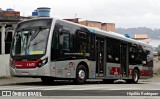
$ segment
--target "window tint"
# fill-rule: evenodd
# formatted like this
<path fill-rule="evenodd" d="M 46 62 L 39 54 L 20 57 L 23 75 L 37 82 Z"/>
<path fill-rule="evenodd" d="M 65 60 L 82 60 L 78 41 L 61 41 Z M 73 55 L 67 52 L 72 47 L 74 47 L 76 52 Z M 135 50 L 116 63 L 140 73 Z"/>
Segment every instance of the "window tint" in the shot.
<path fill-rule="evenodd" d="M 88 38 L 87 40 L 88 37 L 86 32 L 78 31 L 76 33 L 76 41 L 75 39 L 76 43 L 76 52 L 79 53 L 83 53 L 83 55 L 85 58 L 87 53 L 88 55 Z"/>
<path fill-rule="evenodd" d="M 56 24 L 53 34 L 51 48 L 51 60 L 60 59 L 65 58 L 64 53 L 69 52 L 70 50 L 70 32 L 69 28 L 67 28 L 58 24 Z"/>
<path fill-rule="evenodd" d="M 91 34 L 89 34 L 88 37 L 88 51 L 90 54 L 90 55 L 89 59 L 94 60 L 95 60 L 95 35 Z"/>
<path fill-rule="evenodd" d="M 134 65 L 139 64 L 138 51 L 138 45 L 136 44 L 129 44 L 129 63 L 130 65 Z"/>
<path fill-rule="evenodd" d="M 140 57 L 138 57 L 140 62 L 138 63 L 143 64 L 147 64 L 147 54 L 145 48 L 145 47 L 140 45 L 139 47 L 139 51 L 138 56 Z"/>
<path fill-rule="evenodd" d="M 69 31 L 68 29 L 63 29 L 61 30 L 60 28 L 59 33 L 59 45 L 63 51 L 64 50 L 69 51 L 70 48 L 69 47 L 70 36 Z"/>
<path fill-rule="evenodd" d="M 152 58 L 153 60 L 153 54 L 150 48 L 146 47 L 147 46 L 142 46 L 143 50 L 141 54 L 139 55 L 142 57 L 140 57 L 142 61 L 142 64 L 145 66 L 152 66 L 153 62 Z"/>
<path fill-rule="evenodd" d="M 116 63 L 120 63 L 120 41 L 116 40 L 117 39 L 107 38 L 107 50 L 106 48 L 107 52 L 107 61 L 109 62 Z"/>

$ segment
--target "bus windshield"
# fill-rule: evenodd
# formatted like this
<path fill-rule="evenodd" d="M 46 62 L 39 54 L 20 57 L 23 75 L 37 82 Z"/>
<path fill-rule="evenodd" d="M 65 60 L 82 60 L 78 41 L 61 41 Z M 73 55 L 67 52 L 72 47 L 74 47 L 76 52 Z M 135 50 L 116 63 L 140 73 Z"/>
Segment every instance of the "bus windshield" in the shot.
<path fill-rule="evenodd" d="M 11 51 L 12 52 L 12 56 L 17 56 L 34 55 L 45 54 L 47 46 L 48 37 L 50 29 L 50 27 L 46 26 L 35 26 L 31 27 L 19 28 L 18 29 L 15 33 L 15 35 L 13 39 L 13 43 Z"/>

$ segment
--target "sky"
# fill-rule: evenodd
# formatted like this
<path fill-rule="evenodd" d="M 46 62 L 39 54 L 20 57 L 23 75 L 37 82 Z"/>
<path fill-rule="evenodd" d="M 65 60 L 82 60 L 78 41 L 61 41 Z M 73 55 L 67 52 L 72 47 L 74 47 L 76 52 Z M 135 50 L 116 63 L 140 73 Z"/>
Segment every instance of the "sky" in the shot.
<path fill-rule="evenodd" d="M 51 14 L 50 12 L 51 17 L 54 17 L 62 19 L 67 18 L 81 18 L 81 20 L 86 20 L 99 21 L 105 23 L 115 23 L 116 27 L 129 28 L 142 27 L 146 27 L 154 29 L 155 28 L 160 28 L 160 0 L 1 0 L 0 4 L 0 8 L 4 10 L 8 8 L 12 8 L 16 10 L 16 11 L 20 11 L 22 16 L 30 16 L 33 10 L 34 11 L 36 8 L 41 7 L 50 7 L 51 9 Z"/>

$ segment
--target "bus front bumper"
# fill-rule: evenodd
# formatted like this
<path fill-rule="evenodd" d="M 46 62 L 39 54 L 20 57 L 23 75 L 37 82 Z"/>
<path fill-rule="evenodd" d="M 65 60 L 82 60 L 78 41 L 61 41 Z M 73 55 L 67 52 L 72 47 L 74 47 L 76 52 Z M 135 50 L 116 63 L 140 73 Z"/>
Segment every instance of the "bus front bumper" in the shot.
<path fill-rule="evenodd" d="M 23 69 L 19 69 L 10 67 L 10 72 L 11 76 L 24 77 L 35 77 L 38 76 L 36 77 L 45 76 L 50 76 L 49 68 L 48 70 L 46 67 L 45 65 L 45 67 L 37 68 Z"/>

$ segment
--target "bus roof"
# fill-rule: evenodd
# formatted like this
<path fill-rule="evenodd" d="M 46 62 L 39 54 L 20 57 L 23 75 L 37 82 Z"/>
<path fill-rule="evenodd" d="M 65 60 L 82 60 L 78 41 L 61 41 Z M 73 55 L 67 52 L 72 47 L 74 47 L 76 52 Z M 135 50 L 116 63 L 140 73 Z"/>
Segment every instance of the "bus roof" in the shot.
<path fill-rule="evenodd" d="M 75 25 L 82 27 L 83 27 L 87 28 L 90 32 L 102 35 L 110 37 L 121 40 L 133 43 L 143 45 L 150 47 L 152 47 L 152 46 L 146 43 L 142 42 L 129 38 L 128 38 L 121 34 L 114 32 L 108 32 L 95 27 L 90 27 L 86 26 L 76 23 L 71 22 L 66 20 L 57 19 L 57 20 L 61 20 L 61 21 L 69 23 Z"/>
<path fill-rule="evenodd" d="M 71 22 L 69 21 L 56 18 L 46 17 L 42 18 L 39 18 L 31 19 L 23 21 L 23 22 L 28 21 L 42 19 L 50 19 L 59 20 L 70 24 L 82 27 L 86 28 L 92 33 L 96 33 L 97 34 L 106 36 L 121 40 L 133 43 L 143 45 L 150 47 L 152 47 L 152 46 L 146 43 L 141 42 L 130 38 L 128 38 L 121 34 L 114 32 L 108 32 L 95 27 L 90 27 L 86 26 L 76 23 Z"/>

